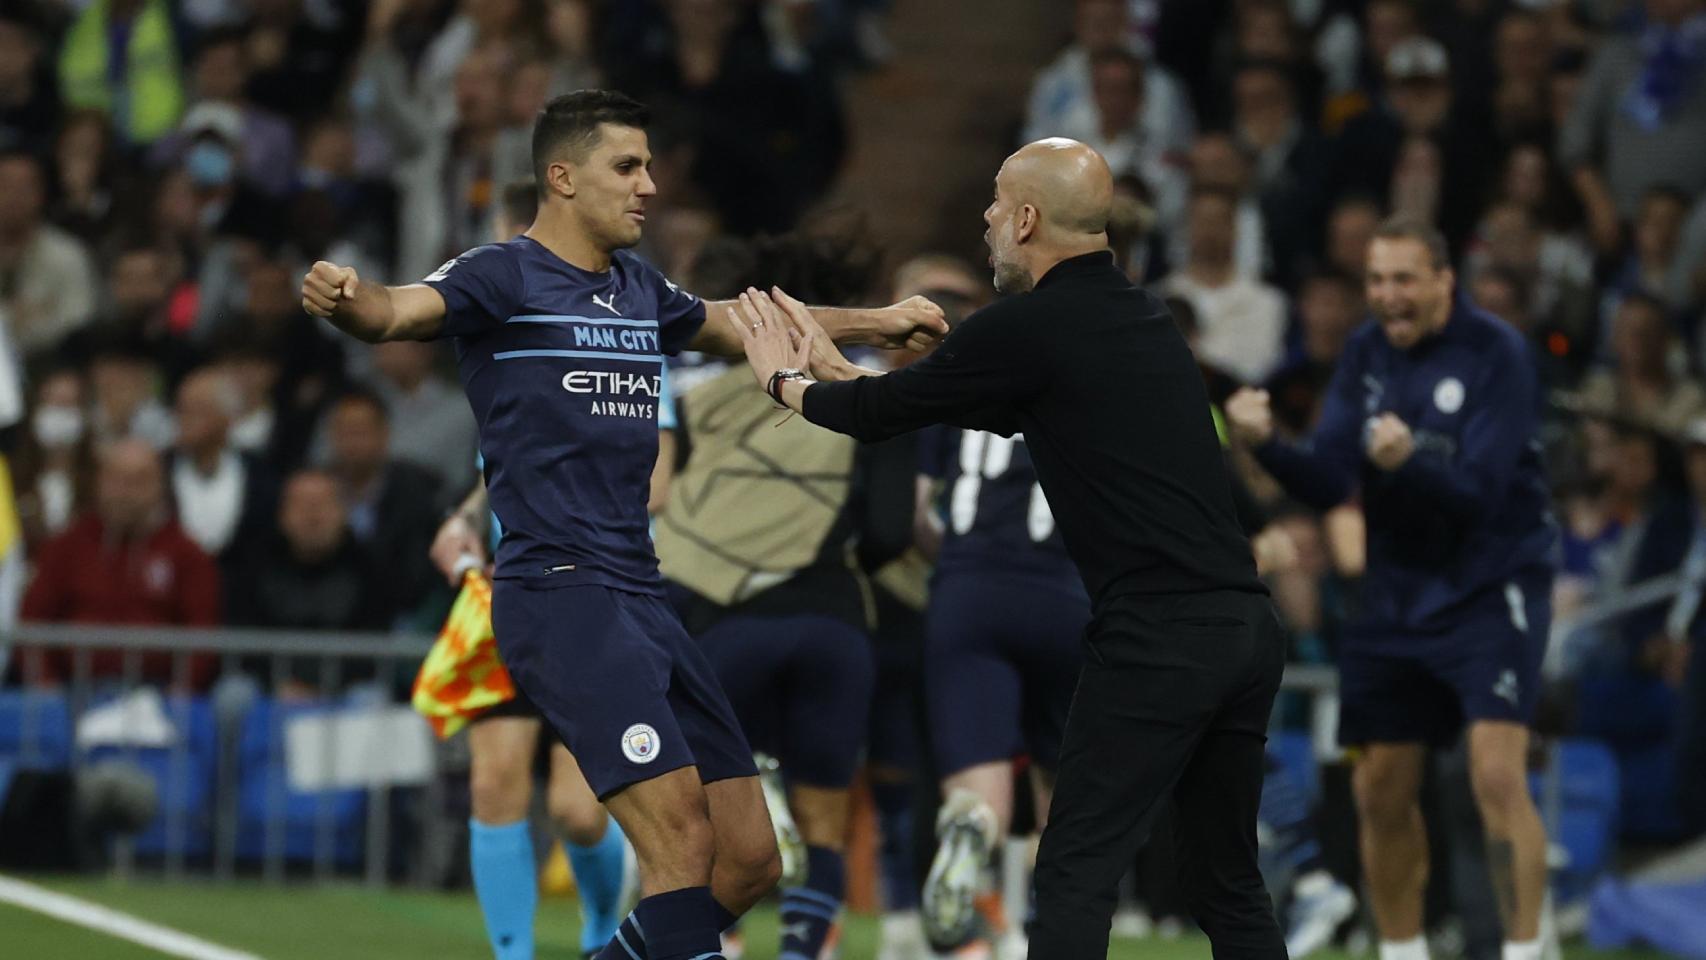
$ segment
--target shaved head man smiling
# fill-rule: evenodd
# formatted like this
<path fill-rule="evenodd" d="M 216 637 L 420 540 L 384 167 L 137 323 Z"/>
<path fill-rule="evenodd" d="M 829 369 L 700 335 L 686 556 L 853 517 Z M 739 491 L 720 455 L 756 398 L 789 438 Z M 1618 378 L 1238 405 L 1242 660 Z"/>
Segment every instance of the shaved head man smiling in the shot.
<path fill-rule="evenodd" d="M 1183 891 L 1217 958 L 1284 959 L 1286 950 L 1256 863 L 1256 816 L 1261 790 L 1266 725 L 1284 662 L 1281 631 L 1234 510 L 1229 479 L 1201 375 L 1163 304 L 1124 277 L 1108 248 L 1106 230 L 1113 193 L 1108 167 L 1096 152 L 1075 140 L 1049 139 L 1026 145 L 1003 163 L 984 219 L 995 288 L 1006 296 L 958 324 L 933 355 L 887 375 L 852 365 L 833 348 L 808 309 L 780 291 L 747 291 L 735 327 L 760 386 L 777 402 L 828 428 L 872 442 L 936 423 L 1024 438 L 1039 484 L 1092 603 L 1082 668 L 1066 722 L 1054 794 L 1036 869 L 1037 917 L 1029 947 L 1032 960 L 1104 959 L 1118 881 L 1148 835 L 1162 798 L 1176 798 Z"/>

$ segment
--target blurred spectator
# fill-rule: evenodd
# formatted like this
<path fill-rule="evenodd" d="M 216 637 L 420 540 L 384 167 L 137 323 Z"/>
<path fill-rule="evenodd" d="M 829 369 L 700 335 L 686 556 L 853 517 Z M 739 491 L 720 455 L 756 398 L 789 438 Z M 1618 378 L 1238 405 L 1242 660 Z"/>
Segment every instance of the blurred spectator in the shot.
<path fill-rule="evenodd" d="M 374 560 L 357 545 L 350 532 L 336 481 L 325 472 L 310 469 L 297 472 L 285 482 L 276 513 L 276 526 L 250 547 L 234 570 L 227 589 L 228 621 L 234 625 L 287 629 L 376 630 L 388 628 L 391 618 L 385 604 L 386 590 Z"/>
<path fill-rule="evenodd" d="M 56 347 L 68 334 L 90 322 L 94 313 L 98 288 L 89 254 L 75 237 L 44 221 L 46 185 L 42 165 L 32 156 L 17 152 L 0 155 L 0 313 L 17 349 L 28 358 Z"/>
<path fill-rule="evenodd" d="M 1346 125 L 1339 139 L 1338 181 L 1346 188 L 1383 196 L 1391 193 L 1445 233 L 1454 250 L 1458 250 L 1478 216 L 1483 185 L 1491 170 L 1491 137 L 1474 122 L 1474 117 L 1454 100 L 1445 48 L 1429 38 L 1415 37 L 1396 44 L 1385 61 L 1385 86 L 1382 102 Z"/>
<path fill-rule="evenodd" d="M 120 164 L 108 119 L 103 112 L 81 109 L 68 115 L 56 138 L 53 152 L 55 181 L 49 219 L 88 244 L 98 244 L 107 239 L 114 224 L 120 181 Z"/>
<path fill-rule="evenodd" d="M 199 362 L 199 352 L 187 339 L 194 317 L 192 310 L 192 295 L 181 288 L 181 259 L 155 245 L 127 247 L 112 258 L 107 283 L 110 305 L 106 318 L 95 327 L 99 332 L 135 339 L 138 349 L 146 350 L 160 367 L 166 390 L 172 389 L 186 372 Z"/>
<path fill-rule="evenodd" d="M 1194 193 L 1190 205 L 1189 227 L 1191 239 L 1189 255 L 1181 267 L 1161 282 L 1163 291 L 1192 303 L 1201 328 L 1198 354 L 1203 360 L 1247 384 L 1259 383 L 1277 366 L 1282 356 L 1286 320 L 1284 296 L 1255 277 L 1239 276 L 1232 257 L 1237 241 L 1237 198 L 1222 191 L 1205 190 Z"/>
<path fill-rule="evenodd" d="M 295 173 L 296 189 L 289 206 L 293 236 L 305 260 L 323 259 L 355 267 L 361 277 L 391 276 L 396 244 L 397 198 L 389 183 L 362 173 L 356 167 L 356 137 L 349 119 L 335 116 L 318 118 L 305 131 L 300 164 Z"/>
<path fill-rule="evenodd" d="M 1123 50 L 1138 58 L 1141 65 L 1142 110 L 1136 124 L 1146 141 L 1165 153 L 1183 153 L 1190 145 L 1196 121 L 1186 91 L 1171 72 L 1148 58 L 1130 42 L 1129 7 L 1121 0 L 1077 0 L 1073 11 L 1073 42 L 1036 76 L 1028 98 L 1023 138 L 1027 142 L 1050 136 L 1073 136 L 1066 131 L 1094 129 L 1100 124 L 1091 68 L 1092 57 L 1105 50 Z"/>
<path fill-rule="evenodd" d="M 848 146 L 842 106 L 832 80 L 813 64 L 787 71 L 773 65 L 757 5 L 733 0 L 665 0 L 662 17 L 650 17 L 632 55 L 618 47 L 601 48 L 604 71 L 614 87 L 645 102 L 658 120 L 650 134 L 654 154 L 665 155 L 677 139 L 691 149 L 691 180 L 710 200 L 721 220 L 733 234 L 788 230 L 830 185 L 840 169 Z"/>
<path fill-rule="evenodd" d="M 451 383 L 436 366 L 440 356 L 438 345 L 417 341 L 395 341 L 375 345 L 372 352 L 376 377 L 375 386 L 390 412 L 390 457 L 430 469 L 452 490 L 464 490 L 474 480 L 473 468 L 478 450 L 477 426 L 459 385 Z"/>
<path fill-rule="evenodd" d="M 150 351 L 137 337 L 115 334 L 94 344 L 90 361 L 91 413 L 91 436 L 98 446 L 128 438 L 140 439 L 160 451 L 171 444 L 175 428 L 170 414 L 160 397 L 162 373 Z"/>
<path fill-rule="evenodd" d="M 60 44 L 58 68 L 62 94 L 67 107 L 97 108 L 109 114 L 122 141 L 130 145 L 147 145 L 172 131 L 183 111 L 185 99 L 170 3 L 165 0 L 109 0 L 88 4 L 74 21 Z"/>
<path fill-rule="evenodd" d="M 1603 253 L 1615 252 L 1621 240 L 1621 220 L 1634 217 L 1647 190 L 1660 182 L 1672 182 L 1691 200 L 1706 190 L 1706 164 L 1699 162 L 1706 148 L 1706 0 L 1645 0 L 1646 25 L 1638 35 L 1609 37 L 1597 47 L 1572 112 L 1558 139 L 1558 152 L 1581 197 L 1595 245 Z"/>
<path fill-rule="evenodd" d="M 24 621 L 118 625 L 164 624 L 211 627 L 219 622 L 220 582 L 216 565 L 169 516 L 161 461 L 156 450 L 141 440 L 120 440 L 102 449 L 97 475 L 96 509 L 43 546 L 21 610 Z M 135 656 L 142 681 L 165 684 L 175 680 L 169 653 L 151 652 Z M 125 656 L 116 650 L 95 650 L 89 661 L 90 676 L 97 681 L 125 678 Z M 190 656 L 187 674 L 193 686 L 206 686 L 216 666 L 210 656 Z M 62 681 L 72 677 L 69 655 L 46 657 L 44 676 Z M 25 678 L 32 677 L 32 669 L 26 665 Z"/>
<path fill-rule="evenodd" d="M 1572 385 L 1576 381 L 1582 359 L 1589 352 L 1566 330 L 1536 314 L 1532 309 L 1533 296 L 1529 291 L 1529 283 L 1524 274 L 1498 264 L 1490 264 L 1470 272 L 1469 295 L 1474 303 L 1523 332 L 1529 341 L 1538 381 L 1546 393 Z"/>
<path fill-rule="evenodd" d="M 1237 241 L 1233 256 L 1237 271 L 1243 276 L 1265 276 L 1272 262 L 1265 219 L 1254 190 L 1253 155 L 1228 133 L 1208 130 L 1198 137 L 1190 152 L 1189 172 L 1192 189 L 1223 191 L 1239 198 L 1236 220 Z M 1168 232 L 1168 261 L 1174 263 L 1185 263 L 1189 248 L 1188 222 Z"/>
<path fill-rule="evenodd" d="M 1690 200 L 1679 188 L 1662 184 L 1652 186 L 1645 191 L 1632 224 L 1628 252 L 1605 292 L 1610 300 L 1634 292 L 1646 293 L 1665 302 L 1673 311 L 1685 310 L 1693 298 L 1688 274 L 1695 265 L 1684 263 L 1681 256 L 1682 229 L 1689 210 Z"/>
<path fill-rule="evenodd" d="M 424 468 L 390 458 L 390 425 L 385 403 L 373 392 L 355 389 L 340 396 L 327 415 L 329 451 L 326 469 L 336 482 L 354 539 L 386 564 L 388 597 L 393 609 L 405 614 L 415 610 L 442 581 L 428 559 L 428 549 L 444 504 L 441 478 Z"/>
<path fill-rule="evenodd" d="M 1514 9 L 1503 14 L 1496 25 L 1493 52 L 1496 74 L 1489 103 L 1492 114 L 1481 128 L 1491 128 L 1506 143 L 1543 135 L 1550 130 L 1549 71 L 1552 55 L 1547 25 L 1540 15 L 1530 10 Z"/>
<path fill-rule="evenodd" d="M 1297 300 L 1297 316 L 1300 335 L 1298 347 L 1266 381 L 1275 424 L 1290 437 L 1304 437 L 1315 422 L 1326 387 L 1350 334 L 1365 319 L 1361 279 L 1331 270 L 1320 270 L 1302 279 Z"/>
<path fill-rule="evenodd" d="M 219 559 L 225 572 L 232 575 L 232 560 L 257 539 L 270 519 L 276 497 L 275 482 L 259 460 L 234 448 L 229 440 L 232 421 L 241 409 L 241 394 L 230 371 L 215 367 L 203 367 L 183 378 L 176 396 L 176 440 L 166 462 L 179 525 L 206 553 Z"/>
<path fill-rule="evenodd" d="M 155 143 L 149 154 L 155 166 L 171 165 L 191 149 L 198 131 L 216 130 L 235 148 L 240 174 L 248 182 L 273 197 L 284 194 L 291 185 L 291 174 L 295 164 L 295 139 L 289 123 L 283 118 L 248 101 L 245 91 L 249 77 L 248 32 L 239 27 L 210 31 L 201 38 L 193 68 L 194 99 L 178 130 Z"/>
<path fill-rule="evenodd" d="M 371 37 L 362 62 L 363 76 L 373 91 L 372 115 L 388 136 L 393 155 L 394 182 L 400 199 L 397 273 L 410 280 L 424 276 L 449 257 L 487 240 L 496 192 L 494 166 L 498 134 L 505 124 L 504 77 L 509 64 L 504 48 L 493 44 L 471 50 L 458 61 L 451 76 L 449 115 L 439 116 L 435 90 L 410 89 L 403 57 L 382 37 Z"/>
<path fill-rule="evenodd" d="M 1521 278 L 1529 299 L 1522 305 L 1532 327 L 1558 330 L 1570 339 L 1571 351 L 1590 356 L 1597 354 L 1592 254 L 1575 234 L 1546 229 L 1529 207 L 1515 200 L 1500 200 L 1490 206 L 1469 243 L 1465 261 L 1465 276 L 1475 276 L 1490 268 L 1503 269 Z"/>
<path fill-rule="evenodd" d="M 1368 195 L 1353 192 L 1342 195 L 1328 214 L 1325 244 L 1325 262 L 1331 268 L 1359 278 L 1365 274 L 1367 249 L 1382 216 L 1381 205 Z"/>
<path fill-rule="evenodd" d="M 1648 295 L 1637 293 L 1628 296 L 1617 306 L 1611 333 L 1612 368 L 1592 371 L 1583 382 L 1580 401 L 1586 409 L 1612 414 L 1652 429 L 1679 431 L 1706 403 L 1706 391 L 1679 372 L 1684 362 L 1682 347 L 1669 321 L 1663 303 Z"/>
<path fill-rule="evenodd" d="M 280 476 L 303 464 L 319 418 L 333 398 L 343 389 L 346 379 L 346 354 L 322 322 L 310 320 L 301 310 L 299 288 L 301 272 L 280 259 L 263 258 L 248 269 L 243 285 L 243 302 L 225 328 L 208 337 L 219 355 L 238 353 L 245 357 L 245 417 L 259 409 L 247 389 L 264 385 L 271 420 L 266 429 L 266 460 Z"/>
<path fill-rule="evenodd" d="M 79 371 L 63 367 L 44 376 L 36 389 L 33 412 L 19 440 L 17 452 L 11 460 L 17 510 L 28 553 L 33 556 L 43 542 L 62 532 L 72 520 L 91 506 L 94 492 L 95 460 L 86 411 L 85 382 Z"/>
<path fill-rule="evenodd" d="M 363 23 L 358 14 L 359 8 L 310 3 L 305 0 L 248 0 L 240 6 L 246 7 L 250 16 L 246 47 L 250 71 L 246 91 L 256 105 L 284 116 L 303 127 L 322 116 L 333 101 L 349 70 Z"/>
<path fill-rule="evenodd" d="M 1146 67 L 1143 60 L 1119 46 L 1098 50 L 1088 58 L 1090 108 L 1069 113 L 1047 135 L 1068 137 L 1086 143 L 1102 155 L 1115 176 L 1134 175 L 1149 189 L 1162 224 L 1172 225 L 1182 221 L 1190 185 L 1182 164 L 1188 140 L 1172 147 L 1172 137 L 1156 137 L 1145 124 L 1147 109 Z"/>
<path fill-rule="evenodd" d="M 46 67 L 44 54 L 50 52 L 38 27 L 18 11 L 10 7 L 0 11 L 0 151 L 25 150 L 39 154 L 45 152 L 51 143 L 59 121 L 60 106 L 50 70 Z"/>
<path fill-rule="evenodd" d="M 1327 203 L 1326 187 L 1331 165 L 1327 143 L 1300 117 L 1294 80 L 1283 65 L 1275 61 L 1245 61 L 1232 76 L 1231 130 L 1254 160 L 1254 190 L 1262 210 L 1270 250 L 1275 254 L 1272 266 L 1282 283 L 1291 281 L 1304 255 L 1320 245 L 1319 221 Z"/>

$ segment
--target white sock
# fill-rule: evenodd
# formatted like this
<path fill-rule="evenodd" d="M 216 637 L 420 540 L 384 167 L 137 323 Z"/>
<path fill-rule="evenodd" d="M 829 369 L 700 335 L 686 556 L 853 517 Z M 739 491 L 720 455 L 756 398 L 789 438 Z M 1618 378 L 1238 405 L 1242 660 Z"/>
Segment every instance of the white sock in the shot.
<path fill-rule="evenodd" d="M 1533 940 L 1522 942 L 1505 941 L 1502 948 L 1502 960 L 1542 960 L 1543 940 L 1538 938 Z"/>
<path fill-rule="evenodd" d="M 1425 937 L 1419 935 L 1411 939 L 1402 941 L 1393 941 L 1383 940 L 1379 942 L 1379 960 L 1429 960 L 1428 946 Z"/>

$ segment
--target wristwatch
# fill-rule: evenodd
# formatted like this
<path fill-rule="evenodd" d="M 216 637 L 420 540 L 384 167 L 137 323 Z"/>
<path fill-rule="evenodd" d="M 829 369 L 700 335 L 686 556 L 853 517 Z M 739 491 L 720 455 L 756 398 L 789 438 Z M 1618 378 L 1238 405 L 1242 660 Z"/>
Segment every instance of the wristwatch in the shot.
<path fill-rule="evenodd" d="M 796 368 L 781 368 L 772 373 L 766 385 L 766 392 L 779 407 L 786 408 L 787 404 L 783 400 L 781 394 L 782 383 L 789 381 L 804 381 L 808 379 L 805 373 Z"/>

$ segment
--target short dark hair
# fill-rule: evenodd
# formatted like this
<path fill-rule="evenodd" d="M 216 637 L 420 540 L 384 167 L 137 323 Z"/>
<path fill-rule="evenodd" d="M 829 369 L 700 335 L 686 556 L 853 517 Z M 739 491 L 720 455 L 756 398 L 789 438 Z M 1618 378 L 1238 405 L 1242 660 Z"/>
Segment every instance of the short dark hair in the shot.
<path fill-rule="evenodd" d="M 1421 243 L 1427 250 L 1432 268 L 1436 270 L 1444 269 L 1450 266 L 1449 246 L 1443 234 L 1432 224 L 1414 217 L 1400 214 L 1388 218 L 1380 223 L 1371 239 L 1407 239 Z"/>
<path fill-rule="evenodd" d="M 509 223 L 525 227 L 533 222 L 537 215 L 539 191 L 535 182 L 517 181 L 506 184 L 501 190 L 500 201 L 503 214 Z"/>
<path fill-rule="evenodd" d="M 1092 53 L 1089 59 L 1089 65 L 1092 70 L 1098 67 L 1109 64 L 1118 64 L 1127 67 L 1136 73 L 1142 79 L 1146 64 L 1142 58 L 1129 50 L 1122 47 L 1113 47 L 1099 50 Z"/>
<path fill-rule="evenodd" d="M 388 424 L 390 420 L 390 411 L 387 403 L 377 391 L 365 385 L 359 384 L 352 384 L 341 391 L 336 398 L 333 408 L 351 404 L 368 406 L 381 421 Z"/>
<path fill-rule="evenodd" d="M 644 129 L 650 121 L 650 110 L 643 104 L 620 92 L 601 89 L 585 89 L 552 98 L 539 113 L 533 130 L 532 155 L 536 182 L 542 188 L 546 180 L 545 170 L 565 150 L 579 160 L 600 142 L 600 125 L 605 124 Z"/>

